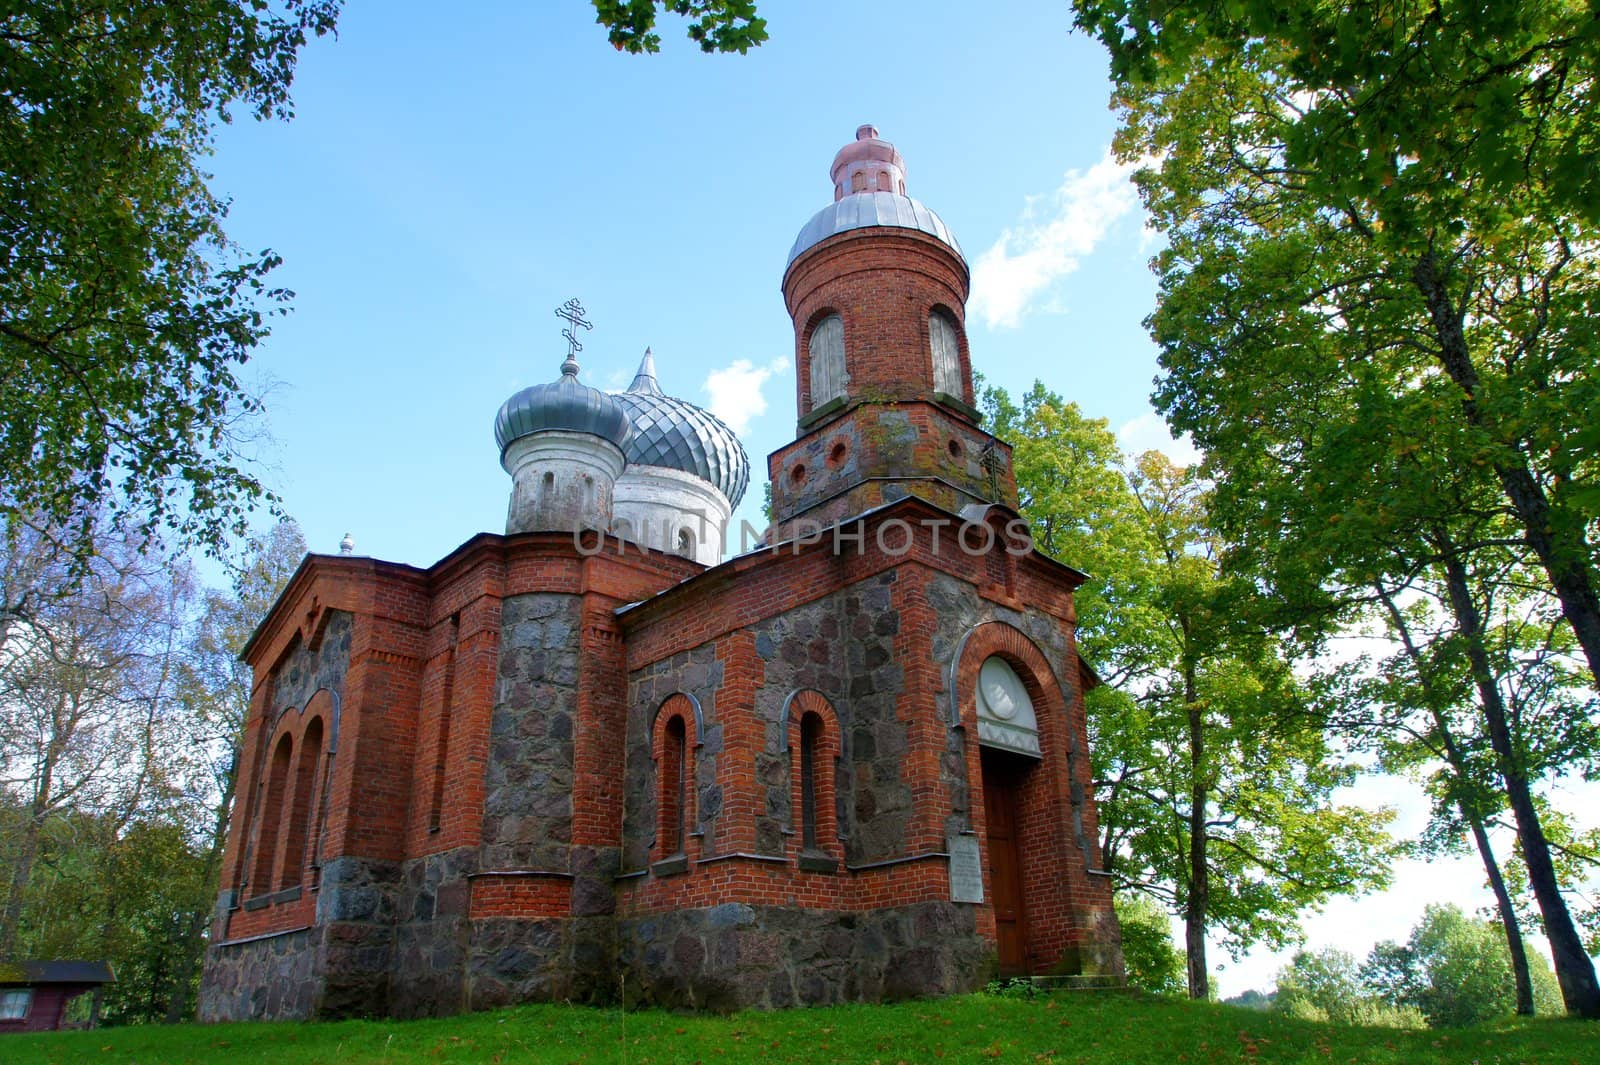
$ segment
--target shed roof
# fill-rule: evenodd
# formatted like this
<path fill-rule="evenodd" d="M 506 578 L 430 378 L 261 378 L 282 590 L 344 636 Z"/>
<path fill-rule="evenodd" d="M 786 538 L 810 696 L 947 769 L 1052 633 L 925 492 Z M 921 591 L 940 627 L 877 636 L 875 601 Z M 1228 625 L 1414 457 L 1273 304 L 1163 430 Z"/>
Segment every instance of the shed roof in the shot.
<path fill-rule="evenodd" d="M 62 960 L 58 961 L 22 961 L 0 962 L 0 985 L 85 984 L 103 984 L 115 981 L 109 961 Z"/>

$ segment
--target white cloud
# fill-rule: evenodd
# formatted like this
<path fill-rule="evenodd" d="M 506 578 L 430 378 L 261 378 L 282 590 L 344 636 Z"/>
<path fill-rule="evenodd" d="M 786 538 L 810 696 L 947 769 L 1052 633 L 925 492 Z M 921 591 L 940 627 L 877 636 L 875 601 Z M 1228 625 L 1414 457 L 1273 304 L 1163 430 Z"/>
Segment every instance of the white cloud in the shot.
<path fill-rule="evenodd" d="M 1164 420 L 1152 410 L 1126 423 L 1117 430 L 1118 445 L 1128 457 L 1132 458 L 1147 451 L 1158 450 L 1165 454 L 1174 464 L 1187 466 L 1199 463 L 1204 457 L 1201 451 L 1195 447 L 1187 435 L 1178 440 L 1172 437 Z"/>
<path fill-rule="evenodd" d="M 779 356 L 760 368 L 747 359 L 739 359 L 727 366 L 710 372 L 704 381 L 703 388 L 710 397 L 709 409 L 740 435 L 747 430 L 752 420 L 766 413 L 768 404 L 762 390 L 768 379 L 789 369 L 789 359 Z"/>
<path fill-rule="evenodd" d="M 1060 187 L 1050 197 L 1030 200 L 1019 225 L 1005 230 L 995 244 L 980 255 L 973 271 L 973 287 L 970 305 L 989 327 L 1016 327 L 1036 297 L 1044 294 L 1055 281 L 1077 270 L 1082 258 L 1093 252 L 1113 223 L 1138 207 L 1138 198 L 1129 176 L 1140 164 L 1119 164 L 1109 152 L 1088 171 L 1068 171 Z M 1041 202 L 1048 206 L 1045 217 L 1037 217 Z"/>

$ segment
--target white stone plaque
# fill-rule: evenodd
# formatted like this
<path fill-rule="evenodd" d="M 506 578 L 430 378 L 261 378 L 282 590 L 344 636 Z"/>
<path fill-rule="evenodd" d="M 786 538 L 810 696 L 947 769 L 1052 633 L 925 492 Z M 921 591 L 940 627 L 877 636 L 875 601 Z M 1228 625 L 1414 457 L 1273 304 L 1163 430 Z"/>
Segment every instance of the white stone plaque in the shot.
<path fill-rule="evenodd" d="M 984 898 L 981 856 L 979 842 L 975 835 L 952 835 L 946 838 L 949 856 L 949 877 L 951 901 L 982 904 Z"/>

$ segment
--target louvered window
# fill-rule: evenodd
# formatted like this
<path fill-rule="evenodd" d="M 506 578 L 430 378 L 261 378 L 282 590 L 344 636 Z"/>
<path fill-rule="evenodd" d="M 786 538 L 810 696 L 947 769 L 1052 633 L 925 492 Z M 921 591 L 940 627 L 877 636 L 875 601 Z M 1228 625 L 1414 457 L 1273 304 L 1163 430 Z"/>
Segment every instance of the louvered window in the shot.
<path fill-rule="evenodd" d="M 842 319 L 837 315 L 830 315 L 814 326 L 809 343 L 811 401 L 813 410 L 844 395 L 846 381 Z"/>
<path fill-rule="evenodd" d="M 929 330 L 932 353 L 935 390 L 959 399 L 964 399 L 957 328 L 954 322 L 945 312 L 936 311 L 930 316 Z"/>

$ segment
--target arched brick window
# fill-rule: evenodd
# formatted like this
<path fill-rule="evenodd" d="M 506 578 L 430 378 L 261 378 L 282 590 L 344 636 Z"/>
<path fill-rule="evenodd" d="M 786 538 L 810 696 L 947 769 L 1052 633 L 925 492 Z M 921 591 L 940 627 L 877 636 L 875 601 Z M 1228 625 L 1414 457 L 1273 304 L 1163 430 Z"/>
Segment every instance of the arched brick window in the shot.
<path fill-rule="evenodd" d="M 788 731 L 790 751 L 792 828 L 799 836 L 802 868 L 809 860 L 837 858 L 840 852 L 840 833 L 838 829 L 836 767 L 841 751 L 837 716 L 827 699 L 817 691 L 802 689 L 790 695 L 788 707 Z"/>
<path fill-rule="evenodd" d="M 692 698 L 682 693 L 677 693 L 667 699 L 661 706 L 652 725 L 652 751 L 656 774 L 656 830 L 652 861 L 681 857 L 686 854 L 689 837 L 695 834 L 695 766 L 694 751 L 700 740 L 699 708 Z"/>
<path fill-rule="evenodd" d="M 662 848 L 668 856 L 684 852 L 687 769 L 687 730 L 682 715 L 674 715 L 667 722 L 664 732 L 664 741 L 660 777 L 660 839 Z"/>
<path fill-rule="evenodd" d="M 944 309 L 935 309 L 929 317 L 929 333 L 933 365 L 935 390 L 959 399 L 964 399 L 963 377 L 961 366 L 959 344 L 959 330 L 953 317 Z"/>
<path fill-rule="evenodd" d="M 293 780 L 292 793 L 287 800 L 287 809 L 268 811 L 268 816 L 279 816 L 284 820 L 287 829 L 283 854 L 276 881 L 280 889 L 296 886 L 302 883 L 307 862 L 307 846 L 311 836 L 311 824 L 317 805 L 315 800 L 319 764 L 321 760 L 323 728 L 321 718 L 317 717 L 308 724 L 302 734 Z"/>
<path fill-rule="evenodd" d="M 842 319 L 836 314 L 829 314 L 813 327 L 809 341 L 809 376 L 812 410 L 844 395 L 846 383 L 845 360 Z"/>
<path fill-rule="evenodd" d="M 253 894 L 265 894 L 273 890 L 273 874 L 279 839 L 279 829 L 282 822 L 282 806 L 290 775 L 293 747 L 292 737 L 283 734 L 275 746 L 256 814 L 259 826 L 251 885 Z"/>
<path fill-rule="evenodd" d="M 805 850 L 818 850 L 818 766 L 823 728 L 822 718 L 814 712 L 807 712 L 801 722 L 801 748 L 800 752 L 802 845 Z"/>

